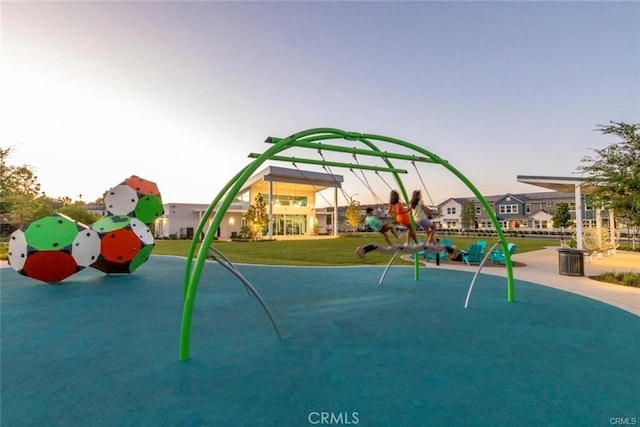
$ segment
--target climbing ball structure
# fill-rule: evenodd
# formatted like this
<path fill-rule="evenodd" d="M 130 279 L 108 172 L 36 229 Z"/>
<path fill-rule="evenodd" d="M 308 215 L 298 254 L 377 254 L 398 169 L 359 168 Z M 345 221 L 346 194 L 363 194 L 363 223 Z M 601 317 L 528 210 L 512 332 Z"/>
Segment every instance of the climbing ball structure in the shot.
<path fill-rule="evenodd" d="M 19 273 L 31 278 L 48 283 L 57 283 L 97 261 L 100 253 L 100 239 L 97 233 L 89 227 L 62 214 L 54 214 L 35 221 L 12 233 L 9 239 L 8 259 L 11 266 Z"/>

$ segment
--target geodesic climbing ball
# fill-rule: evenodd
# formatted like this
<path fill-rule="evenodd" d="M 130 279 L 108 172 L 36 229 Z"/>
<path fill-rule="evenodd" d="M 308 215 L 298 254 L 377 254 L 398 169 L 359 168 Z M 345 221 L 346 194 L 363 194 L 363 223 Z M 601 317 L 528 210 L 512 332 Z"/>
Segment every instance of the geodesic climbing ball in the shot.
<path fill-rule="evenodd" d="M 145 224 L 149 225 L 164 213 L 160 192 L 156 184 L 153 182 L 145 180 L 135 175 L 133 175 L 118 185 L 108 190 L 104 198 L 106 208 L 109 215 L 124 215 L 136 218 Z"/>
<path fill-rule="evenodd" d="M 113 215 L 105 217 L 94 223 L 91 227 L 100 237 L 100 257 L 90 266 L 106 273 L 131 273 L 146 261 L 147 261 L 155 244 L 152 234 L 148 226 L 138 219 L 123 215 Z"/>
<path fill-rule="evenodd" d="M 48 283 L 57 283 L 95 262 L 98 258 L 100 253 L 100 239 L 97 233 L 87 226 L 61 214 L 55 214 L 30 223 L 10 235 L 8 254 L 9 264 L 20 274 Z"/>

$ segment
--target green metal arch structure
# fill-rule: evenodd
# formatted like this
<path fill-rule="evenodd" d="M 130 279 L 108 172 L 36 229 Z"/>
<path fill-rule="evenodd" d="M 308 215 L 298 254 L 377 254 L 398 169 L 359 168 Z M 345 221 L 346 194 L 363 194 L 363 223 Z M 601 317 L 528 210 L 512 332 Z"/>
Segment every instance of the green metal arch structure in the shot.
<path fill-rule="evenodd" d="M 285 138 L 269 137 L 266 142 L 273 144 L 261 154 L 252 153 L 248 156 L 255 159 L 238 172 L 221 190 L 204 213 L 195 233 L 188 252 L 184 276 L 184 302 L 181 327 L 179 357 L 181 361 L 189 360 L 190 335 L 194 305 L 198 286 L 204 264 L 209 254 L 209 249 L 226 213 L 232 202 L 245 183 L 265 161 L 272 160 L 335 166 L 340 167 L 386 171 L 391 173 L 406 202 L 409 198 L 399 174 L 407 171 L 395 168 L 391 160 L 401 160 L 439 164 L 460 179 L 476 196 L 488 214 L 492 223 L 495 228 L 505 254 L 507 274 L 507 302 L 514 302 L 514 285 L 513 270 L 506 239 L 497 218 L 486 200 L 474 185 L 460 172 L 447 161 L 420 146 L 398 139 L 380 135 L 352 132 L 331 128 L 315 128 L 299 132 Z M 330 162 L 291 157 L 278 156 L 280 153 L 294 147 L 378 157 L 382 159 L 386 167 L 363 166 L 358 164 Z M 402 147 L 418 154 L 406 154 L 381 151 L 377 146 L 378 141 Z M 335 145 L 322 142 L 321 141 L 336 140 L 342 142 L 359 142 L 364 148 L 351 147 L 344 145 Z M 196 254 L 199 239 L 212 213 L 214 214 L 209 227 Z M 416 280 L 418 263 L 416 259 Z"/>

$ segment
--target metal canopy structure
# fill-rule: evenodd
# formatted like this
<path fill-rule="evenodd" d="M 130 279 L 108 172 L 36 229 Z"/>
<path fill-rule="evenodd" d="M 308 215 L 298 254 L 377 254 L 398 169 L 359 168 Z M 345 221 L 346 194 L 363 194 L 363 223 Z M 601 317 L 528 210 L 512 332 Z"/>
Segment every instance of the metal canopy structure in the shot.
<path fill-rule="evenodd" d="M 184 303 L 181 328 L 179 359 L 184 361 L 189 359 L 190 335 L 195 298 L 204 263 L 211 252 L 212 243 L 225 214 L 236 196 L 250 178 L 264 162 L 271 160 L 322 165 L 325 169 L 329 166 L 342 167 L 350 169 L 365 169 L 390 173 L 399 189 L 406 204 L 409 205 L 409 198 L 400 176 L 408 171 L 395 167 L 391 160 L 395 160 L 438 164 L 448 170 L 461 180 L 478 199 L 488 214 L 504 250 L 507 275 L 507 302 L 514 302 L 514 287 L 513 268 L 506 240 L 498 220 L 488 203 L 478 189 L 460 172 L 447 161 L 420 146 L 398 139 L 381 135 L 351 132 L 333 128 L 315 128 L 293 134 L 285 138 L 269 137 L 265 142 L 271 145 L 264 153 L 251 153 L 249 157 L 255 159 L 243 168 L 224 186 L 205 212 L 193 236 L 201 236 L 209 218 L 215 210 L 211 223 L 197 251 L 199 240 L 194 238 L 188 251 L 184 276 Z M 291 148 L 301 149 L 305 148 L 317 152 L 323 160 L 281 156 L 279 154 Z M 356 158 L 356 163 L 348 163 L 327 161 L 322 152 L 347 153 Z M 383 166 L 362 165 L 355 156 L 375 158 L 383 162 Z M 417 256 L 414 265 L 414 277 L 418 281 L 419 273 L 419 262 Z M 229 271 L 237 272 L 234 266 L 225 258 L 226 267 Z M 377 147 L 380 143 L 395 151 L 382 150 Z M 414 154 L 394 152 L 399 148 Z M 335 144 L 325 144 L 318 141 L 332 140 Z M 268 309 L 264 303 L 263 307 L 269 315 Z M 348 146 L 357 143 L 360 147 Z M 415 231 L 415 225 L 411 217 L 412 225 Z M 215 251 L 218 255 L 223 258 L 219 251 Z M 275 319 L 273 323 L 277 330 Z"/>
<path fill-rule="evenodd" d="M 239 192 L 245 191 L 255 183 L 260 181 L 310 185 L 315 187 L 317 192 L 332 187 L 341 188 L 344 178 L 339 175 L 330 175 L 325 173 L 321 173 L 309 171 L 302 172 L 298 170 L 274 166 L 269 166 L 250 178 Z"/>
<path fill-rule="evenodd" d="M 581 194 L 585 195 L 593 192 L 597 187 L 593 185 L 585 185 L 585 178 L 571 177 L 562 177 L 540 176 L 518 175 L 516 181 L 536 186 L 553 190 L 559 192 L 570 193 L 574 193 L 576 187 L 580 187 Z"/>
<path fill-rule="evenodd" d="M 575 197 L 576 213 L 576 241 L 577 249 L 583 250 L 582 200 L 583 196 L 591 193 L 596 189 L 596 185 L 585 185 L 585 179 L 576 177 L 562 177 L 540 176 L 518 175 L 516 181 L 565 193 L 574 193 Z"/>

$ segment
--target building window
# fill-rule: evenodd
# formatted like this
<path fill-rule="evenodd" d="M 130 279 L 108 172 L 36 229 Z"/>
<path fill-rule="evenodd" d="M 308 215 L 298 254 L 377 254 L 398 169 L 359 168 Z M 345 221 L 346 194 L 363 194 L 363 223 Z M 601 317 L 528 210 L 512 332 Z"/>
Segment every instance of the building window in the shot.
<path fill-rule="evenodd" d="M 455 215 L 457 210 L 456 211 L 456 207 L 448 207 L 447 210 L 447 214 L 450 215 Z"/>
<path fill-rule="evenodd" d="M 569 209 L 570 211 L 574 211 L 576 210 L 576 206 L 575 202 L 570 202 L 569 205 Z"/>
<path fill-rule="evenodd" d="M 273 204 L 276 206 L 292 206 L 294 207 L 307 206 L 308 200 L 306 196 L 298 196 L 284 195 L 278 194 L 273 197 Z"/>
<path fill-rule="evenodd" d="M 307 235 L 307 215 L 281 215 L 277 214 L 273 216 L 273 231 L 274 235 Z"/>
<path fill-rule="evenodd" d="M 527 214 L 531 213 L 531 204 L 525 204 L 525 211 Z"/>
<path fill-rule="evenodd" d="M 475 209 L 475 211 L 476 215 L 480 215 L 482 210 L 480 206 L 476 206 Z"/>
<path fill-rule="evenodd" d="M 502 214 L 517 214 L 519 210 L 518 211 L 518 207 L 517 203 L 512 205 L 500 205 L 499 208 L 499 213 Z"/>

